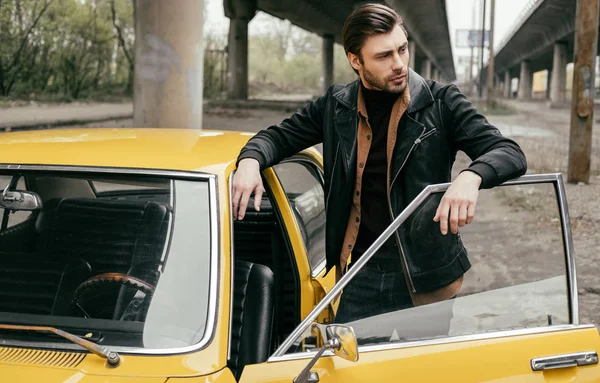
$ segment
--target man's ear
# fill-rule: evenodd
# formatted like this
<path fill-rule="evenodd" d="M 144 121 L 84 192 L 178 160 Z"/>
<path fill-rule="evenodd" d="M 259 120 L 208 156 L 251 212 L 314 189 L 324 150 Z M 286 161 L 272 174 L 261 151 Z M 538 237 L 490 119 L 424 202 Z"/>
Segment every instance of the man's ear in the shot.
<path fill-rule="evenodd" d="M 358 71 L 361 66 L 360 60 L 358 56 L 350 52 L 349 51 L 347 55 L 351 66 L 356 70 Z"/>

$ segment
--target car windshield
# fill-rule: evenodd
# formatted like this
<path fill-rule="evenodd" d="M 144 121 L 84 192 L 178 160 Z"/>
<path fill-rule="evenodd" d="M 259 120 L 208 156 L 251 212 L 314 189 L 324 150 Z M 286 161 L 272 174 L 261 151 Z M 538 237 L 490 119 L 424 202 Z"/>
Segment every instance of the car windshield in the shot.
<path fill-rule="evenodd" d="M 191 347 L 199 343 L 209 332 L 210 322 L 211 248 L 215 207 L 208 176 L 189 176 L 184 179 L 170 178 L 166 172 L 155 176 L 130 174 L 37 172 L 4 173 L 0 175 L 0 186 L 5 192 L 0 197 L 1 226 L 0 231 L 0 324 L 53 326 L 111 348 L 168 349 Z M 48 342 L 48 335 L 4 330 L 1 336 L 10 342 Z M 56 336 L 53 342 L 62 342 Z"/>

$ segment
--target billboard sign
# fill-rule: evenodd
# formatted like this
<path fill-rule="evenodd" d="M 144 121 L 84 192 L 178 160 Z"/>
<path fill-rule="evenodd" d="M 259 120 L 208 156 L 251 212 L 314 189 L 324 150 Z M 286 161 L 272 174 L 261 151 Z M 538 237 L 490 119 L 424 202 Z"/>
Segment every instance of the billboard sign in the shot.
<path fill-rule="evenodd" d="M 456 48 L 476 48 L 481 46 L 482 31 L 475 29 L 458 29 L 456 32 Z M 489 46 L 489 30 L 485 30 L 485 35 L 484 46 L 487 47 Z"/>

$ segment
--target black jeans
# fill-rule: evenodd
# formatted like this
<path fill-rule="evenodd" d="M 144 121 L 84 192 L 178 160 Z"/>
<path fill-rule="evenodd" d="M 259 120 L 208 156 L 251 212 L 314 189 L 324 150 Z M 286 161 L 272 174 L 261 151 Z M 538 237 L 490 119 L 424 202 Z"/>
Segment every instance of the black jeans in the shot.
<path fill-rule="evenodd" d="M 412 301 L 408 290 L 403 272 L 399 261 L 382 260 L 372 259 L 365 265 L 345 288 L 341 297 L 335 321 L 339 323 L 346 323 L 364 318 L 413 307 Z"/>
<path fill-rule="evenodd" d="M 391 321 L 393 327 L 400 326 L 397 332 L 401 333 L 403 338 L 424 338 L 448 335 L 453 314 L 454 299 L 430 305 L 414 308 L 399 260 L 379 259 L 375 256 L 355 276 L 343 291 L 335 320 L 336 323 L 349 323 L 361 319 L 374 317 L 386 313 L 398 312 Z M 362 338 L 361 329 L 365 329 L 384 323 L 374 319 L 356 325 L 357 337 Z M 404 312 L 400 310 L 412 309 Z"/>

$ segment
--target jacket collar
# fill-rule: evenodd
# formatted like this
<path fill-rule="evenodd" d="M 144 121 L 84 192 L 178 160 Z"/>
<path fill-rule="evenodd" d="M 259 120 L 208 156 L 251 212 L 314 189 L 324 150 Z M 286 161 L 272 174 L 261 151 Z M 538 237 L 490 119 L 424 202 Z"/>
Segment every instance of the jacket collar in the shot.
<path fill-rule="evenodd" d="M 431 104 L 434 100 L 433 96 L 429 87 L 423 78 L 409 67 L 408 80 L 408 84 L 410 95 L 410 102 L 407 109 L 407 113 L 413 113 Z M 359 79 L 347 85 L 332 96 L 341 104 L 350 109 L 357 110 L 358 95 L 358 91 L 360 83 L 360 79 Z"/>

